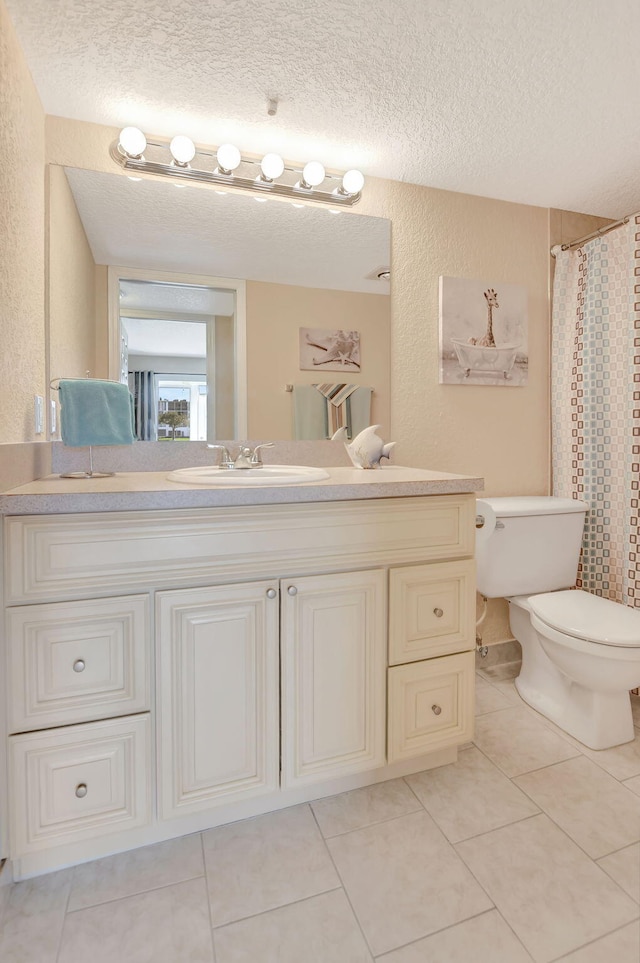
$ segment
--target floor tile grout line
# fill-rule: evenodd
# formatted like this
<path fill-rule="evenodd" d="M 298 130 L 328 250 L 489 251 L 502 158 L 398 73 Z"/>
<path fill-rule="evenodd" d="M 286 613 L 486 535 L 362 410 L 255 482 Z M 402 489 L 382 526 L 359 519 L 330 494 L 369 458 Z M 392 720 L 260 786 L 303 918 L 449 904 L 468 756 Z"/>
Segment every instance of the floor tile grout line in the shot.
<path fill-rule="evenodd" d="M 74 879 L 75 879 L 76 867 L 73 867 L 73 869 L 69 879 L 67 896 L 65 902 L 64 912 L 62 916 L 62 922 L 59 933 L 55 958 L 55 963 L 58 963 L 63 943 L 64 932 L 67 918 L 69 912 L 68 910 Z"/>
<path fill-rule="evenodd" d="M 119 902 L 127 899 L 131 899 L 168 888 L 181 885 L 205 877 L 205 872 L 200 874 L 182 879 L 163 884 L 159 886 L 155 886 L 122 896 L 104 900 L 100 902 L 91 904 L 67 911 L 66 916 L 74 915 L 78 913 Z"/>
<path fill-rule="evenodd" d="M 447 840 L 454 848 L 460 845 L 467 842 L 490 834 L 527 821 L 541 816 L 546 815 L 541 809 L 539 812 L 526 815 L 490 829 L 484 830 L 467 837 L 455 841 Z"/>
<path fill-rule="evenodd" d="M 595 944 L 601 940 L 618 932 L 635 922 L 640 922 L 640 915 L 603 934 L 587 942 L 582 944 L 574 949 L 567 951 L 571 954 Z M 548 963 L 559 963 L 567 957 L 568 953 L 563 953 L 560 957 L 556 957 Z"/>
<path fill-rule="evenodd" d="M 538 806 L 541 812 L 545 815 L 595 863 L 599 860 L 636 845 L 640 842 L 640 835 L 631 842 L 619 847 L 616 849 L 596 857 L 592 856 L 551 814 L 548 810 L 531 795 L 529 791 L 514 781 L 522 777 L 517 775 L 512 781 L 516 787 L 528 797 L 534 805 Z M 548 768 L 553 768 L 556 766 L 573 761 L 571 758 L 557 763 L 551 764 Z M 534 772 L 540 772 L 545 771 L 542 769 L 531 771 Z M 630 789 L 629 791 L 632 797 L 635 795 Z M 526 776 L 532 773 L 525 773 L 521 775 Z"/>
<path fill-rule="evenodd" d="M 485 713 L 483 716 L 514 709 L 523 710 L 532 718 L 541 724 L 546 730 L 551 732 L 564 742 L 571 746 L 579 752 L 583 751 L 573 743 L 576 738 L 567 733 L 549 719 L 540 713 L 519 697 L 520 701 L 502 709 L 495 710 L 491 713 Z"/>
<path fill-rule="evenodd" d="M 408 776 L 401 777 L 413 795 L 416 799 L 420 806 L 427 812 L 428 812 L 426 807 L 413 788 L 408 781 Z M 430 772 L 432 770 L 422 770 L 421 772 L 409 774 L 411 776 L 416 776 L 422 773 Z M 434 767 L 437 769 L 446 767 Z M 454 765 L 458 762 L 456 758 L 456 762 Z"/>
<path fill-rule="evenodd" d="M 481 716 L 495 714 L 495 712 L 506 711 L 506 708 L 526 708 L 530 713 L 535 713 L 534 718 L 537 718 L 544 727 L 552 732 L 576 749 L 578 753 L 588 758 L 619 782 L 636 777 L 634 775 L 640 775 L 640 772 L 626 777 L 618 777 L 611 773 L 600 761 L 588 754 L 591 752 L 596 752 L 599 750 L 592 750 L 588 747 L 581 748 L 582 744 L 576 746 L 574 740 L 578 742 L 575 737 L 563 731 L 557 731 L 561 728 L 545 716 L 526 703 L 518 694 L 520 702 L 514 703 L 510 706 L 502 709 L 493 710 L 489 713 L 482 713 Z M 601 750 L 606 752 L 607 750 Z"/>
<path fill-rule="evenodd" d="M 635 841 L 625 845 L 602 856 L 595 858 L 596 862 L 600 860 L 608 858 L 611 856 L 616 855 L 625 851 L 625 850 L 629 850 L 636 846 L 640 845 L 640 837 Z"/>
<path fill-rule="evenodd" d="M 552 817 L 550 813 L 535 800 L 526 789 L 516 783 L 516 779 L 535 773 L 544 771 L 546 769 L 561 765 L 579 757 L 589 759 L 589 757 L 581 753 L 580 756 L 574 756 L 531 771 L 513 776 L 509 776 L 492 760 L 483 751 L 480 747 L 476 747 L 480 752 L 508 778 L 512 785 L 525 795 L 539 810 L 537 813 L 525 818 L 530 818 L 534 815 L 544 815 L 593 862 L 596 863 L 597 859 L 604 858 L 612 853 L 604 854 L 600 857 L 594 858 Z M 503 826 L 512 825 L 516 822 L 520 822 L 524 819 L 515 820 L 511 823 L 505 823 Z M 481 833 L 474 836 L 468 837 L 469 840 L 479 835 L 486 835 L 486 833 Z M 630 846 L 635 845 L 639 840 L 626 845 Z M 600 870 L 605 872 L 602 867 L 598 867 Z M 460 840 L 457 842 L 464 842 L 467 840 Z M 634 795 L 633 790 L 628 790 Z M 620 847 L 621 850 L 628 847 Z M 620 850 L 615 850 L 611 852 L 617 852 Z M 498 829 L 504 827 L 495 827 Z"/>
<path fill-rule="evenodd" d="M 374 958 L 374 963 L 379 963 L 379 961 L 384 961 L 384 957 L 391 953 L 395 953 L 417 944 L 422 941 L 456 928 L 472 920 L 476 920 L 492 912 L 496 912 L 504 919 L 502 915 L 495 905 L 489 908 L 466 918 L 450 924 L 427 934 L 388 950 Z"/>
<path fill-rule="evenodd" d="M 372 821 L 360 826 L 359 826 L 326 836 L 323 836 L 324 841 L 340 838 L 353 832 L 372 827 L 383 825 L 396 819 L 402 818 L 405 816 L 411 815 L 424 809 L 423 805 L 418 800 L 418 807 L 407 812 L 398 815 L 390 816 Z"/>
<path fill-rule="evenodd" d="M 490 909 L 497 909 L 497 906 L 485 888 L 463 858 L 457 851 L 454 844 L 449 840 L 437 822 L 423 805 L 423 810 L 425 814 L 431 821 L 436 830 L 439 834 L 446 845 L 450 847 L 452 851 L 463 864 L 482 892 L 485 894 L 491 905 Z M 336 865 L 336 871 L 342 882 L 345 893 L 358 922 L 360 922 L 351 903 L 347 889 Z M 401 819 L 411 815 L 415 815 L 420 812 L 418 810 L 413 813 L 405 815 L 405 817 L 401 816 L 395 817 L 395 819 Z M 372 948 L 365 936 L 365 939 L 370 950 L 372 957 L 375 959 Z M 424 934 L 425 935 L 417 939 L 422 939 L 433 934 Z M 464 922 L 466 920 L 458 920 L 458 923 Z M 391 952 L 393 950 L 388 950 L 384 953 Z M 361 830 L 353 830 L 353 832 L 357 832 Z M 367 829 L 369 827 L 363 827 L 363 829 Z M 387 820 L 388 823 L 393 820 Z M 474 914 L 475 916 L 483 914 L 479 914 Z M 425 770 L 423 771 L 427 772 L 430 770 Z M 486 910 L 482 913 L 490 911 Z M 470 919 L 474 917 L 466 917 Z M 392 949 L 395 951 L 396 947 Z M 330 857 L 331 853 L 329 853 Z"/>
<path fill-rule="evenodd" d="M 473 744 L 476 749 L 482 753 L 489 762 L 493 765 L 508 779 L 512 782 L 515 779 L 534 772 L 538 772 L 552 765 L 556 765 L 557 763 L 552 763 L 529 770 L 512 774 L 509 773 L 479 745 L 475 741 Z M 563 760 L 559 760 L 556 762 L 565 762 L 578 757 L 579 753 L 575 756 L 570 756 Z"/>
<path fill-rule="evenodd" d="M 375 959 L 373 950 L 365 933 L 363 927 L 354 907 L 341 874 L 340 873 L 329 847 L 326 839 L 322 838 L 329 857 L 339 880 L 340 880 L 341 888 L 344 894 L 356 924 L 361 934 L 372 961 Z M 318 821 L 312 807 L 310 807 L 314 819 L 322 837 L 322 834 Z"/>
<path fill-rule="evenodd" d="M 225 928 L 273 913 L 301 903 L 307 902 L 321 896 L 344 889 L 342 882 L 338 885 L 291 901 L 262 910 L 256 913 L 244 916 L 218 924 L 212 924 L 212 930 L 214 937 L 216 932 Z"/>
<path fill-rule="evenodd" d="M 216 959 L 217 955 L 215 947 L 214 930 L 212 918 L 211 903 L 209 890 L 207 865 L 204 847 L 204 841 L 203 832 L 199 832 L 203 866 L 205 891 L 209 921 L 209 929 L 211 942 L 213 963 L 216 963 Z"/>
<path fill-rule="evenodd" d="M 497 911 L 500 912 L 500 911 L 490 895 L 487 891 L 482 885 L 473 872 L 473 870 L 468 865 L 462 853 L 459 853 L 458 846 L 468 841 L 466 840 L 461 840 L 460 843 L 452 844 L 454 847 L 459 857 L 464 863 L 467 867 L 478 883 L 485 892 Z M 634 917 L 634 919 L 630 920 L 618 927 L 616 929 L 600 935 L 595 939 L 600 939 L 610 934 L 610 932 L 614 932 L 618 929 L 622 928 L 640 917 Z M 542 815 L 546 816 L 547 814 L 543 812 L 527 817 L 523 820 L 519 820 L 516 822 L 524 822 Z M 617 887 L 623 895 L 627 897 L 627 899 L 632 899 L 629 896 L 616 881 L 609 877 L 610 880 L 616 884 Z M 576 842 L 571 839 L 565 831 L 560 828 L 562 827 L 556 827 L 572 842 Z M 557 963 L 564 958 L 567 954 L 565 951 L 560 957 L 555 958 L 556 962 Z M 499 830 L 508 826 L 514 825 L 514 823 L 510 823 L 505 825 L 504 827 L 500 827 L 496 830 L 491 830 L 490 832 L 500 831 Z M 575 947 L 566 952 L 572 953 L 577 949 L 583 948 L 580 945 L 579 947 Z M 608 874 L 600 867 L 597 868 L 608 877 Z M 593 864 L 596 865 L 594 860 L 590 857 L 588 857 Z M 477 834 L 480 835 L 488 835 L 488 832 L 483 834 Z M 469 839 L 478 838 L 477 836 L 475 837 L 469 837 Z M 557 824 L 551 820 L 553 824 L 557 826 Z M 529 952 L 526 946 L 525 945 L 525 950 Z M 532 954 L 528 954 L 532 956 L 532 960 L 533 958 Z M 501 917 L 503 915 L 500 913 Z"/>
<path fill-rule="evenodd" d="M 561 826 L 544 810 L 540 810 L 539 812 L 505 824 L 488 831 L 476 834 L 451 844 L 456 850 L 459 856 L 468 867 L 463 854 L 459 852 L 458 847 L 467 842 L 512 826 L 544 815 L 566 838 L 569 842 L 574 844 L 589 860 L 593 865 L 613 883 L 619 889 L 621 894 L 635 902 L 624 889 L 604 868 L 598 865 L 597 860 L 593 857 Z M 612 854 L 606 854 L 598 859 L 605 857 Z M 631 846 L 637 844 L 632 842 Z M 467 868 L 472 872 L 471 867 Z"/>

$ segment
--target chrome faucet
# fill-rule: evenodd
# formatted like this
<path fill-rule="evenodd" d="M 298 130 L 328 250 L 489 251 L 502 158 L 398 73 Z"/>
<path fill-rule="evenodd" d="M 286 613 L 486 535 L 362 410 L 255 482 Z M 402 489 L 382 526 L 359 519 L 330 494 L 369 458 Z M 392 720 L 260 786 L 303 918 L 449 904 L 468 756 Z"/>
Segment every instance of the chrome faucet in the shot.
<path fill-rule="evenodd" d="M 263 467 L 261 453 L 261 449 L 266 448 L 274 447 L 274 443 L 261 443 L 253 448 L 242 444 L 234 459 L 230 454 L 226 446 L 215 444 L 207 444 L 208 448 L 221 451 L 221 456 L 218 468 L 226 470 L 237 470 L 258 469 Z"/>

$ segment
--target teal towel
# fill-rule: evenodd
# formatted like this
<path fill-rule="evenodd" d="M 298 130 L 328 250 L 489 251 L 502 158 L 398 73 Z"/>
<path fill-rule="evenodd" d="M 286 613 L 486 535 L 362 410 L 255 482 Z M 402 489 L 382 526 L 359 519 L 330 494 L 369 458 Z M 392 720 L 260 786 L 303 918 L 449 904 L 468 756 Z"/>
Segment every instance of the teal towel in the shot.
<path fill-rule="evenodd" d="M 63 444 L 72 447 L 126 445 L 134 443 L 133 399 L 126 384 L 94 379 L 69 379 L 60 381 L 59 386 L 61 410 L 61 432 Z"/>

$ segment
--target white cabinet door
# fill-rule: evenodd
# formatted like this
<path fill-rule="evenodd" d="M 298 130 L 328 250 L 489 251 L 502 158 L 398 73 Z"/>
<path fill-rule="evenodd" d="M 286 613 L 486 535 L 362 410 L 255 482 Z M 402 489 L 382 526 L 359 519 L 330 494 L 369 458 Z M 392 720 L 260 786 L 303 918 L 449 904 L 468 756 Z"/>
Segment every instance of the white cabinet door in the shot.
<path fill-rule="evenodd" d="M 281 581 L 282 629 L 281 648 L 282 670 L 282 785 L 287 788 L 373 768 L 385 762 L 385 702 L 386 632 L 385 573 L 382 569 L 370 571 L 296 578 Z"/>
<path fill-rule="evenodd" d="M 160 811 L 163 818 L 201 810 L 247 796 L 268 793 L 277 788 L 279 753 L 278 710 L 278 583 L 271 580 L 245 584 L 163 592 L 157 594 L 159 697 Z"/>

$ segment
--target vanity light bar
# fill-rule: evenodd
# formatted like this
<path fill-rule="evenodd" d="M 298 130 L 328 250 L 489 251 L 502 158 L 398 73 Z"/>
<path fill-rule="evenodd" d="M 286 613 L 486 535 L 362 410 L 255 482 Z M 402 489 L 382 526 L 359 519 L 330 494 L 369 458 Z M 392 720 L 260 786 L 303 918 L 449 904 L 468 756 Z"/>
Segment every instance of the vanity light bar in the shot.
<path fill-rule="evenodd" d="M 234 145 L 224 144 L 217 149 L 197 148 L 189 138 L 179 135 L 170 141 L 150 140 L 137 128 L 128 127 L 121 131 L 120 138 L 110 146 L 110 155 L 117 164 L 127 171 L 165 176 L 176 180 L 201 182 L 248 190 L 267 196 L 274 195 L 299 201 L 306 200 L 325 203 L 337 207 L 351 207 L 360 201 L 364 178 L 359 170 L 351 170 L 342 175 L 329 174 L 319 162 L 312 161 L 301 167 L 287 166 L 279 155 L 268 153 L 259 161 L 253 158 L 243 157 Z M 287 177 L 292 183 L 278 181 L 281 176 Z M 192 160 L 208 166 L 192 166 Z"/>

